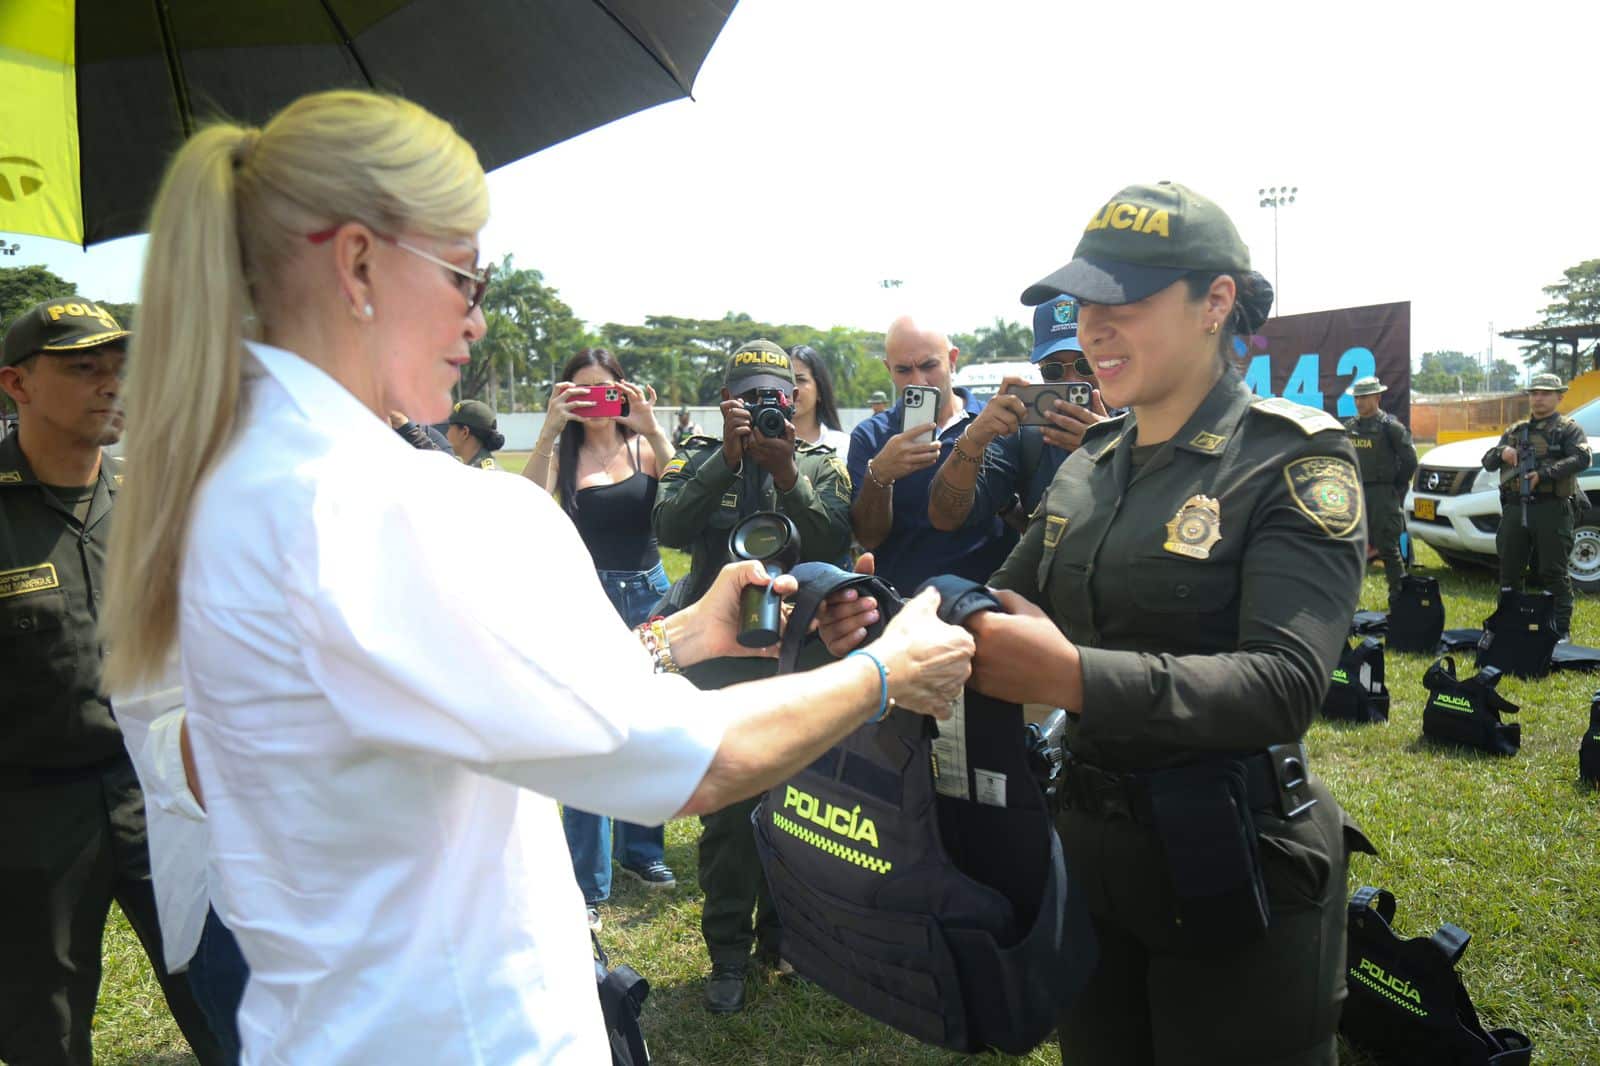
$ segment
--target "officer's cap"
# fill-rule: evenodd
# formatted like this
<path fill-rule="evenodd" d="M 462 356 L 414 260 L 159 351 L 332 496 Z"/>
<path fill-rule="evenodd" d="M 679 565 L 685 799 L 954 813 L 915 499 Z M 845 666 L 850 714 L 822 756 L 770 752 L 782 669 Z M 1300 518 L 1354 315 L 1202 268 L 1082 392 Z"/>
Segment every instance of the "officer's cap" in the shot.
<path fill-rule="evenodd" d="M 1355 381 L 1350 390 L 1352 395 L 1356 397 L 1381 394 L 1386 390 L 1386 386 L 1382 384 L 1376 376 L 1370 376 Z"/>
<path fill-rule="evenodd" d="M 887 394 L 882 390 L 874 390 L 869 397 L 869 403 L 879 403 L 888 404 Z"/>
<path fill-rule="evenodd" d="M 462 426 L 483 432 L 489 432 L 497 429 L 497 422 L 495 414 L 488 404 L 478 400 L 469 399 L 456 403 L 448 419 L 449 424 Z"/>
<path fill-rule="evenodd" d="M 1551 391 L 1564 393 L 1568 390 L 1568 386 L 1562 382 L 1558 375 L 1551 373 L 1542 373 L 1533 376 L 1530 383 L 1524 391 L 1528 392 L 1541 391 Z"/>
<path fill-rule="evenodd" d="M 1069 263 L 1022 292 L 1021 303 L 1035 306 L 1063 293 L 1088 303 L 1118 305 L 1136 302 L 1163 290 L 1193 270 L 1242 274 L 1250 271 L 1249 253 L 1230 218 L 1214 203 L 1177 183 L 1163 182 L 1153 185 L 1132 185 L 1118 192 L 1091 217 Z"/>
<path fill-rule="evenodd" d="M 130 334 L 108 310 L 85 298 L 74 296 L 48 300 L 35 306 L 16 319 L 7 330 L 0 345 L 0 366 L 14 366 L 36 354 L 77 352 L 113 344 L 123 346 Z"/>
<path fill-rule="evenodd" d="M 795 379 L 788 353 L 775 343 L 759 338 L 742 346 L 733 353 L 726 370 L 725 384 L 731 396 L 739 396 L 756 388 L 776 388 L 792 398 L 795 391 Z"/>

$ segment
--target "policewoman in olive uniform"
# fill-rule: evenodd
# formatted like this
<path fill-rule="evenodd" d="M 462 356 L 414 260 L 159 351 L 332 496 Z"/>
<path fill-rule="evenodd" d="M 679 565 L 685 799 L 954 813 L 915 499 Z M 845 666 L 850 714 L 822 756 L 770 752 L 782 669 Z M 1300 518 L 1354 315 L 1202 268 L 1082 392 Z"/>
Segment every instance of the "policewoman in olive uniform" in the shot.
<path fill-rule="evenodd" d="M 493 409 L 486 403 L 476 400 L 465 400 L 455 404 L 449 417 L 446 437 L 458 459 L 468 466 L 491 470 L 500 470 L 492 454 L 504 445 L 506 439 L 497 429 L 497 420 Z"/>
<path fill-rule="evenodd" d="M 1234 335 L 1260 327 L 1272 297 L 1230 220 L 1216 205 L 1177 184 L 1124 188 L 1092 218 L 1070 263 L 1023 293 L 1035 305 L 1065 292 L 1081 301 L 1079 336 L 1108 405 L 1131 411 L 1091 427 L 1055 477 L 1018 547 L 991 581 L 1012 613 L 986 615 L 974 627 L 978 650 L 973 685 L 1002 699 L 1059 705 L 1069 711 L 1066 807 L 1057 822 L 1071 875 L 1085 892 L 1099 936 L 1100 961 L 1088 986 L 1062 1017 L 1058 1034 L 1065 1064 L 1319 1064 L 1335 1062 L 1334 1037 L 1344 986 L 1346 835 L 1343 813 L 1319 781 L 1308 777 L 1301 739 L 1321 703 L 1358 597 L 1365 531 L 1356 459 L 1339 421 L 1319 410 L 1253 395 L 1228 363 Z"/>
<path fill-rule="evenodd" d="M 1521 589 L 1531 560 L 1538 584 L 1555 595 L 1555 626 L 1565 636 L 1569 635 L 1574 602 L 1569 566 L 1574 540 L 1574 524 L 1579 475 L 1592 464 L 1588 436 L 1577 423 L 1555 410 L 1567 388 L 1556 374 L 1535 374 L 1528 388 L 1532 415 L 1508 428 L 1481 461 L 1486 470 L 1499 471 L 1502 514 L 1496 536 L 1501 587 Z M 1522 489 L 1518 475 L 1518 446 L 1530 446 L 1534 457 L 1533 498 L 1528 504 L 1526 528 L 1521 521 Z"/>
<path fill-rule="evenodd" d="M 108 699 L 101 694 L 101 647 L 97 628 L 111 515 L 121 479 L 118 462 L 101 450 L 121 438 L 120 380 L 127 334 L 110 312 L 79 296 L 40 303 L 11 324 L 0 348 L 0 387 L 18 404 L 19 427 L 0 443 L 0 1061 L 17 1066 L 89 1066 L 90 1034 L 100 980 L 102 937 L 110 906 L 115 899 L 139 937 L 176 1020 L 202 1064 L 225 1061 L 183 974 L 167 974 L 152 885 L 143 795 Z"/>
<path fill-rule="evenodd" d="M 758 389 L 780 389 L 792 410 L 795 381 L 788 354 L 776 344 L 757 339 L 739 348 L 729 360 L 722 395 L 723 437 L 693 436 L 684 443 L 663 471 L 652 519 L 659 544 L 691 551 L 691 571 L 668 592 L 668 609 L 679 609 L 698 600 L 727 561 L 729 532 L 743 516 L 766 509 L 788 515 L 799 532 L 802 561 L 839 561 L 849 549 L 851 485 L 844 463 L 831 448 L 797 440 L 790 421 L 783 437 L 767 437 L 756 430 L 744 402 L 756 402 Z M 753 942 L 762 961 L 778 963 L 780 927 L 758 858 L 750 816 L 759 796 L 702 817 L 698 877 L 705 897 L 701 927 L 713 968 L 706 987 L 706 1006 L 718 1014 L 739 1011 L 745 1004 L 745 975 Z M 683 671 L 701 689 L 715 689 L 775 673 L 776 661 L 769 659 L 718 659 Z M 759 488 L 752 491 L 745 470 L 760 471 Z"/>
<path fill-rule="evenodd" d="M 1408 484 L 1418 465 L 1418 458 L 1408 430 L 1397 418 L 1381 409 L 1379 397 L 1387 389 L 1375 376 L 1355 381 L 1350 389 L 1358 414 L 1345 420 L 1344 426 L 1358 459 L 1370 542 L 1383 562 L 1386 580 L 1391 596 L 1399 587 L 1406 571 L 1400 548 L 1400 539 L 1404 530 L 1403 503 Z"/>

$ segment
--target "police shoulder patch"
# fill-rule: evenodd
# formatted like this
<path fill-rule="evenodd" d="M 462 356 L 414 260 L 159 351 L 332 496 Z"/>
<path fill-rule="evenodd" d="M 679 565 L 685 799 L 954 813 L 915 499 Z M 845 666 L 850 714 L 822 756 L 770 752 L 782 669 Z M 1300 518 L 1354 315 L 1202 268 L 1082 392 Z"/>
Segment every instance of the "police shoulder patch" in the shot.
<path fill-rule="evenodd" d="M 477 466 L 483 469 L 487 469 L 491 470 L 498 469 L 497 465 L 494 459 L 486 457 L 478 462 Z"/>
<path fill-rule="evenodd" d="M 669 461 L 663 469 L 661 477 L 664 478 L 670 476 L 682 471 L 688 462 L 688 456 L 684 454 L 680 453 Z"/>
<path fill-rule="evenodd" d="M 1344 427 L 1337 419 L 1322 410 L 1281 398 L 1275 397 L 1255 400 L 1251 406 L 1251 410 L 1276 416 L 1291 422 L 1307 435 L 1329 430 L 1343 431 Z"/>
<path fill-rule="evenodd" d="M 825 466 L 834 473 L 833 490 L 838 496 L 848 502 L 850 498 L 852 489 L 852 481 L 845 461 L 834 453 L 825 459 Z"/>
<path fill-rule="evenodd" d="M 1358 527 L 1362 516 L 1362 495 L 1360 478 L 1354 465 L 1343 459 L 1324 456 L 1313 456 L 1292 461 L 1284 467 L 1284 474 L 1295 506 L 1328 535 L 1337 538 L 1345 537 Z"/>

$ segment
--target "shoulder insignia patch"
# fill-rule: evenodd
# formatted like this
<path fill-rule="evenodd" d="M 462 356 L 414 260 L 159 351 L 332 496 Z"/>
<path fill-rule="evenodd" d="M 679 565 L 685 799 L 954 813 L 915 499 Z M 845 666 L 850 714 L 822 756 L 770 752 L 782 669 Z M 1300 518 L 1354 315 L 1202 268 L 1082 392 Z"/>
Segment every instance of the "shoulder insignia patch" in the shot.
<path fill-rule="evenodd" d="M 1227 438 L 1222 435 L 1201 431 L 1189 442 L 1190 446 L 1204 452 L 1213 454 L 1219 451 L 1226 443 Z"/>
<path fill-rule="evenodd" d="M 852 481 L 846 463 L 834 453 L 825 460 L 826 466 L 836 475 L 832 490 L 842 499 L 849 503 L 852 490 Z"/>
<path fill-rule="evenodd" d="M 1330 537 L 1343 538 L 1357 528 L 1362 516 L 1362 496 L 1360 480 L 1354 465 L 1342 459 L 1319 456 L 1294 460 L 1283 469 L 1295 505 Z"/>
<path fill-rule="evenodd" d="M 0 571 L 0 599 L 12 597 L 34 592 L 43 591 L 61 587 L 55 567 L 49 562 L 43 564 L 4 571 Z"/>
<path fill-rule="evenodd" d="M 1314 408 L 1281 398 L 1275 397 L 1256 400 L 1251 406 L 1252 410 L 1274 415 L 1294 423 L 1308 436 L 1318 432 L 1329 430 L 1342 431 L 1344 427 L 1339 421 L 1319 408 Z"/>
<path fill-rule="evenodd" d="M 485 457 L 476 464 L 479 468 L 491 470 L 498 469 L 494 459 Z"/>
<path fill-rule="evenodd" d="M 14 470 L 4 470 L 0 472 L 0 484 L 13 483 L 21 483 L 23 479 L 20 471 Z"/>
<path fill-rule="evenodd" d="M 1069 523 L 1069 518 L 1065 516 L 1047 515 L 1043 539 L 1044 549 L 1055 549 L 1059 542 Z"/>
<path fill-rule="evenodd" d="M 662 472 L 662 477 L 664 478 L 682 471 L 687 464 L 689 458 L 685 455 L 679 454 L 673 458 L 667 463 Z"/>

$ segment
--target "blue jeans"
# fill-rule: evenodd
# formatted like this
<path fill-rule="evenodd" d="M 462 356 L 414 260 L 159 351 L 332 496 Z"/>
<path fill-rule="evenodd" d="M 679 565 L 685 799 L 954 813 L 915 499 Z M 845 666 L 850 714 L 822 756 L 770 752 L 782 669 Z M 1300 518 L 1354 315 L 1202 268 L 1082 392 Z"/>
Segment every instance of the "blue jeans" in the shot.
<path fill-rule="evenodd" d="M 613 834 L 613 819 L 568 807 L 563 808 L 563 824 L 577 880 L 586 901 L 590 905 L 609 899 L 611 884 L 611 861 L 613 857 L 623 865 L 638 868 L 664 858 L 664 832 L 662 826 L 646 827 L 618 820 Z M 597 574 L 609 598 L 626 624 L 634 627 L 647 620 L 653 607 L 671 585 L 660 564 L 646 572 L 598 570 Z"/>
<path fill-rule="evenodd" d="M 242 955 L 235 938 L 213 909 L 209 909 L 200 941 L 188 967 L 187 977 L 195 999 L 219 1044 L 228 1063 L 237 1064 L 241 1058 L 237 1015 L 250 970 Z"/>

